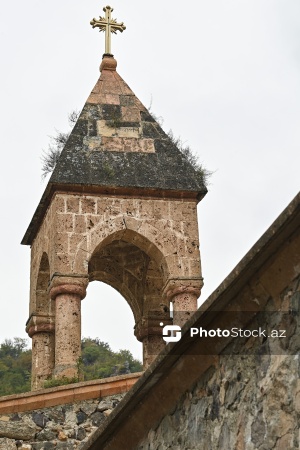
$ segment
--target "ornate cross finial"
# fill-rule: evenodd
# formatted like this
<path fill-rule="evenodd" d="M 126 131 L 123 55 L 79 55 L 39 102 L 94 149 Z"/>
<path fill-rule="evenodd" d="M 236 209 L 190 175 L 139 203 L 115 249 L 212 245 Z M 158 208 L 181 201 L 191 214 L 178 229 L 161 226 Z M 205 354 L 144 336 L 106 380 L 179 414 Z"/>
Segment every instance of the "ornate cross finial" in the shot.
<path fill-rule="evenodd" d="M 123 22 L 117 24 L 117 20 L 111 18 L 111 13 L 114 9 L 109 6 L 107 6 L 102 9 L 106 13 L 104 18 L 100 16 L 99 19 L 100 20 L 93 18 L 90 23 L 93 28 L 99 27 L 99 31 L 105 31 L 105 54 L 111 54 L 111 33 L 117 34 L 117 31 L 123 32 L 126 28 Z"/>

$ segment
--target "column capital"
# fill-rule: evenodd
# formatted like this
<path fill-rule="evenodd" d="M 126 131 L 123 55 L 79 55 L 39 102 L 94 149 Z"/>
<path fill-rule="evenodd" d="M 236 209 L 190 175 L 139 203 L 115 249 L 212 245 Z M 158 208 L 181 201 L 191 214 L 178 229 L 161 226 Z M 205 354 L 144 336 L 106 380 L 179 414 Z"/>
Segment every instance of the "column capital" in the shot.
<path fill-rule="evenodd" d="M 150 312 L 149 315 L 143 316 L 136 324 L 134 328 L 134 333 L 137 339 L 141 342 L 147 337 L 152 336 L 162 336 L 162 326 L 168 325 L 172 325 L 172 320 L 169 316 L 169 313 L 165 313 L 160 311 L 156 312 Z M 163 325 L 160 324 L 163 323 Z"/>
<path fill-rule="evenodd" d="M 49 288 L 50 296 L 51 300 L 55 300 L 58 295 L 68 294 L 71 295 L 75 295 L 79 296 L 81 300 L 85 298 L 86 294 L 86 290 L 88 283 L 88 276 L 64 275 L 58 274 L 54 274 L 51 280 Z"/>
<path fill-rule="evenodd" d="M 54 333 L 55 331 L 55 319 L 54 315 L 46 315 L 35 313 L 33 313 L 29 318 L 26 324 L 26 331 L 31 339 L 35 334 L 44 332 L 45 333 Z"/>
<path fill-rule="evenodd" d="M 163 296 L 168 302 L 172 301 L 173 297 L 179 294 L 190 294 L 194 295 L 198 298 L 200 296 L 201 290 L 203 286 L 203 277 L 197 278 L 179 278 L 169 279 L 166 284 L 163 291 Z"/>

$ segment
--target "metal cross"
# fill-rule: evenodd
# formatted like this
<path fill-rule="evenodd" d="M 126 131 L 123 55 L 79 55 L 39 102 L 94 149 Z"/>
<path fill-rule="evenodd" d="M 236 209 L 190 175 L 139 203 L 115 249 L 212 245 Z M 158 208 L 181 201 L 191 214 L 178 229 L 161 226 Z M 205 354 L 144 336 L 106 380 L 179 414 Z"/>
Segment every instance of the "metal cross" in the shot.
<path fill-rule="evenodd" d="M 111 54 L 111 33 L 117 34 L 117 31 L 123 32 L 126 28 L 123 22 L 117 24 L 117 20 L 111 18 L 111 13 L 114 9 L 109 6 L 102 8 L 105 13 L 105 17 L 99 17 L 100 20 L 93 18 L 90 23 L 93 28 L 99 27 L 99 31 L 105 31 L 105 54 Z"/>

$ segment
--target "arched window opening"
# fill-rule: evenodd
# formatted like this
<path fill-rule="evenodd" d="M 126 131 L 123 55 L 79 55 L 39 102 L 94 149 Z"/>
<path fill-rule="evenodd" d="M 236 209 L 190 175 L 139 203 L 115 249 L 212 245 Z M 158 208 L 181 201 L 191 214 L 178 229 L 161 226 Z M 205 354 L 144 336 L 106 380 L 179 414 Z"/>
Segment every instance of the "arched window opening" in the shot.
<path fill-rule="evenodd" d="M 134 333 L 138 340 L 143 342 L 143 364 L 145 369 L 150 364 L 164 344 L 161 333 L 160 322 L 167 315 L 168 305 L 163 305 L 162 295 L 164 283 L 163 267 L 154 259 L 151 250 L 149 253 L 142 249 L 145 243 L 140 235 L 132 233 L 128 236 L 123 236 L 121 240 L 116 234 L 115 239 L 109 238 L 104 245 L 98 246 L 90 259 L 88 268 L 90 281 L 101 281 L 112 287 L 123 296 L 132 311 L 134 319 Z M 115 326 L 116 317 L 122 317 L 116 308 L 109 314 L 105 314 L 105 320 L 110 322 L 118 334 L 122 337 L 122 331 L 119 329 L 120 325 Z M 133 336 L 133 326 L 131 332 Z"/>
<path fill-rule="evenodd" d="M 50 269 L 48 257 L 46 253 L 44 252 L 41 259 L 39 270 L 36 287 L 36 298 L 35 313 L 52 313 L 52 304 L 51 300 L 48 295 L 48 289 L 50 278 Z"/>
<path fill-rule="evenodd" d="M 84 366 L 85 379 L 99 378 L 140 371 L 142 362 L 142 343 L 138 341 L 134 335 L 134 330 L 135 320 L 130 307 L 124 298 L 112 287 L 102 282 L 96 281 L 89 284 L 86 297 L 82 302 L 82 358 Z M 107 344 L 112 351 L 120 355 L 114 356 L 107 352 L 105 346 L 101 344 Z M 139 364 L 133 360 L 139 360 Z M 125 350 L 131 354 L 124 352 Z"/>

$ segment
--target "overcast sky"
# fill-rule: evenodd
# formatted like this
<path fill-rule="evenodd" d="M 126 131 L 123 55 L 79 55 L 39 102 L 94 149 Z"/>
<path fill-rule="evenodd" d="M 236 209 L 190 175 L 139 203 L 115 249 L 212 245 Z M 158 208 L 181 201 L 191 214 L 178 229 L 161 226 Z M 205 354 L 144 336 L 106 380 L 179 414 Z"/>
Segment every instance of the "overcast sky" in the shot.
<path fill-rule="evenodd" d="M 206 167 L 214 172 L 208 193 L 198 208 L 202 264 L 205 284 L 201 297 L 204 301 L 234 267 L 298 192 L 300 164 L 300 0 L 199 0 L 186 3 L 178 0 L 153 0 L 149 2 L 138 0 L 113 0 L 113 17 L 124 22 L 127 28 L 124 34 L 112 37 L 112 50 L 118 62 L 118 72 L 147 107 L 152 102 L 152 110 L 164 119 L 164 130 L 171 130 L 191 147 Z M 0 176 L 2 256 L 1 265 L 0 340 L 17 336 L 26 337 L 24 329 L 28 317 L 30 249 L 19 244 L 46 185 L 41 180 L 41 156 L 55 130 L 68 131 L 68 113 L 82 108 L 98 77 L 98 69 L 104 49 L 104 34 L 92 29 L 89 23 L 92 18 L 103 14 L 102 9 L 105 4 L 95 0 L 26 0 L 4 3 L 1 10 L 0 41 L 2 62 L 1 79 L 1 155 Z M 110 288 L 95 282 L 89 288 L 87 297 L 83 302 L 83 334 L 109 342 L 114 349 L 129 348 L 138 357 L 141 353 L 133 335 L 133 316 L 125 300 Z"/>

